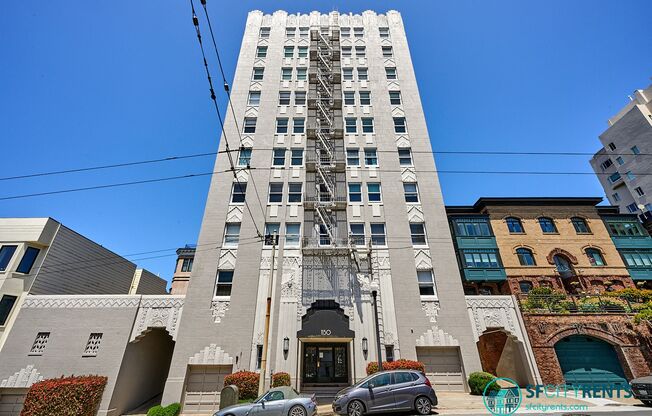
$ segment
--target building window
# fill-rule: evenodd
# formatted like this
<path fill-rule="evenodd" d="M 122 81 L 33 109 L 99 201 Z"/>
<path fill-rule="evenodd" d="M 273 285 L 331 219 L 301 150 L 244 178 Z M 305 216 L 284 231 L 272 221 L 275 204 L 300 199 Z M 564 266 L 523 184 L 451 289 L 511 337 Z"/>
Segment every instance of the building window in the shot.
<path fill-rule="evenodd" d="M 218 273 L 218 277 L 216 287 L 215 296 L 230 296 L 232 288 L 233 276 L 234 272 L 231 270 L 219 270 Z"/>
<path fill-rule="evenodd" d="M 345 132 L 350 134 L 354 134 L 357 133 L 357 127 L 356 118 L 347 118 L 349 117 L 345 118 Z"/>
<path fill-rule="evenodd" d="M 397 71 L 395 67 L 386 67 L 385 69 L 386 75 L 386 79 L 389 80 L 396 80 L 397 78 Z"/>
<path fill-rule="evenodd" d="M 612 236 L 642 236 L 646 235 L 645 231 L 642 228 L 638 222 L 628 222 L 624 221 L 622 222 L 607 222 L 607 224 L 609 231 Z"/>
<path fill-rule="evenodd" d="M 181 271 L 182 272 L 191 272 L 194 260 L 193 258 L 184 258 L 182 262 Z"/>
<path fill-rule="evenodd" d="M 361 27 L 356 27 L 353 29 L 354 35 L 354 37 L 358 38 L 362 38 L 364 35 L 364 29 Z"/>
<path fill-rule="evenodd" d="M 609 149 L 613 151 L 614 150 L 616 150 L 616 145 L 612 142 L 608 144 Z"/>
<path fill-rule="evenodd" d="M 401 95 L 400 91 L 391 91 L 389 92 L 390 104 L 395 105 L 401 105 Z"/>
<path fill-rule="evenodd" d="M 303 134 L 305 131 L 305 119 L 303 118 L 293 118 L 293 133 L 296 134 Z"/>
<path fill-rule="evenodd" d="M 292 46 L 284 46 L 284 57 L 287 58 L 293 58 L 294 54 L 294 47 Z"/>
<path fill-rule="evenodd" d="M 619 202 L 621 200 L 620 195 L 616 192 L 617 193 L 613 193 L 612 196 L 614 202 Z"/>
<path fill-rule="evenodd" d="M 284 67 L 286 68 L 282 68 L 281 80 L 285 80 L 288 81 L 292 79 L 292 68 L 290 68 Z"/>
<path fill-rule="evenodd" d="M 627 267 L 636 268 L 652 268 L 652 250 L 648 251 L 628 251 L 624 250 L 620 252 L 623 256 Z"/>
<path fill-rule="evenodd" d="M 379 34 L 381 39 L 389 38 L 389 28 L 387 27 L 380 27 L 379 30 Z"/>
<path fill-rule="evenodd" d="M 83 355 L 86 356 L 97 356 L 100 346 L 103 334 L 101 333 L 91 333 L 88 339 Z"/>
<path fill-rule="evenodd" d="M 457 218 L 453 219 L 453 222 L 455 233 L 458 236 L 468 237 L 487 236 L 491 236 L 492 234 L 489 226 L 488 219 L 484 218 L 475 218 L 472 217 L 468 218 Z"/>
<path fill-rule="evenodd" d="M 302 166 L 303 164 L 303 155 L 304 149 L 298 148 L 300 149 L 294 148 L 296 149 L 291 149 L 291 165 L 294 166 Z"/>
<path fill-rule="evenodd" d="M 361 184 L 359 183 L 348 183 L 349 202 L 362 202 Z"/>
<path fill-rule="evenodd" d="M 586 234 L 591 233 L 591 231 L 588 225 L 588 224 L 584 218 L 576 217 L 572 217 L 571 219 L 571 223 L 573 224 L 575 231 L 579 234 Z"/>
<path fill-rule="evenodd" d="M 309 28 L 307 27 L 300 27 L 299 30 L 299 34 L 300 38 L 307 38 L 309 35 Z"/>
<path fill-rule="evenodd" d="M 595 267 L 604 266 L 606 265 L 603 257 L 601 253 L 598 249 L 593 248 L 589 248 L 585 250 L 585 252 L 588 258 L 591 265 Z"/>
<path fill-rule="evenodd" d="M 614 183 L 621 179 L 621 177 L 620 173 L 616 172 L 615 173 L 611 175 L 608 177 L 608 181 L 613 184 Z"/>
<path fill-rule="evenodd" d="M 394 125 L 394 129 L 395 133 L 406 133 L 407 131 L 406 125 L 406 121 L 404 117 L 394 117 L 393 119 Z"/>
<path fill-rule="evenodd" d="M 38 332 L 34 342 L 30 350 L 30 354 L 35 355 L 42 355 L 44 352 L 50 337 L 50 332 Z"/>
<path fill-rule="evenodd" d="M 361 246 L 365 245 L 365 231 L 363 223 L 349 223 L 350 229 L 351 243 L 354 245 Z"/>
<path fill-rule="evenodd" d="M 289 123 L 288 118 L 277 118 L 276 123 L 276 134 L 287 134 L 288 130 L 288 125 Z"/>
<path fill-rule="evenodd" d="M 341 30 L 341 36 L 342 38 L 346 38 L 350 37 L 351 33 L 351 28 L 349 27 L 341 27 L 340 32 Z"/>
<path fill-rule="evenodd" d="M 344 104 L 347 105 L 355 105 L 355 93 L 351 91 L 346 91 L 343 93 L 344 99 Z"/>
<path fill-rule="evenodd" d="M 341 48 L 341 57 L 344 58 L 348 58 L 352 57 L 352 47 L 348 46 L 347 46 Z"/>
<path fill-rule="evenodd" d="M 285 164 L 285 159 L 286 149 L 284 148 L 277 148 L 273 149 L 273 166 L 284 166 Z"/>
<path fill-rule="evenodd" d="M 251 134 L 255 133 L 256 130 L 257 118 L 250 117 L 246 117 L 244 120 L 244 124 L 243 131 L 244 133 Z"/>
<path fill-rule="evenodd" d="M 524 233 L 524 230 L 520 219 L 515 217 L 509 217 L 505 219 L 508 229 L 509 232 L 518 234 L 520 233 Z"/>
<path fill-rule="evenodd" d="M 283 183 L 270 183 L 269 187 L 269 191 L 268 202 L 271 203 L 281 203 L 283 198 Z"/>
<path fill-rule="evenodd" d="M 393 362 L 394 360 L 394 345 L 385 345 L 385 351 L 386 361 L 389 362 Z"/>
<path fill-rule="evenodd" d="M 356 46 L 355 49 L 355 56 L 358 58 L 365 58 L 366 56 L 366 47 L 364 46 Z"/>
<path fill-rule="evenodd" d="M 534 257 L 532 251 L 526 248 L 519 248 L 515 250 L 519 261 L 519 264 L 523 266 L 536 266 L 535 258 Z"/>
<path fill-rule="evenodd" d="M 531 282 L 527 281 L 523 281 L 519 282 L 519 289 L 521 293 L 526 294 L 530 292 L 533 288 L 533 284 Z"/>
<path fill-rule="evenodd" d="M 367 187 L 368 197 L 369 202 L 381 202 L 381 184 L 379 183 L 367 183 Z"/>
<path fill-rule="evenodd" d="M 307 68 L 297 68 L 297 80 L 306 80 L 307 78 Z"/>
<path fill-rule="evenodd" d="M 286 247 L 299 247 L 301 234 L 300 233 L 301 227 L 301 223 L 286 223 L 286 227 L 285 244 Z"/>
<path fill-rule="evenodd" d="M 386 244 L 385 227 L 385 223 L 370 223 L 371 235 L 371 240 L 372 246 L 385 246 Z"/>
<path fill-rule="evenodd" d="M 319 228 L 319 245 L 332 245 L 331 236 L 327 228 L 327 227 L 320 223 Z"/>
<path fill-rule="evenodd" d="M 264 246 L 270 246 L 274 245 L 278 243 L 278 238 L 280 230 L 280 223 L 266 223 L 265 226 Z M 276 235 L 276 239 L 274 239 L 274 235 Z"/>
<path fill-rule="evenodd" d="M 353 80 L 353 68 L 343 68 L 342 70 L 343 74 L 342 76 L 343 80 Z"/>
<path fill-rule="evenodd" d="M 239 152 L 238 161 L 238 166 L 249 166 L 251 161 L 252 149 L 250 148 L 241 148 Z"/>
<path fill-rule="evenodd" d="M 3 295 L 0 301 L 0 326 L 4 326 L 16 301 L 18 300 L 17 296 L 9 295 Z"/>
<path fill-rule="evenodd" d="M 262 27 L 260 28 L 259 37 L 262 38 L 269 38 L 271 28 L 269 27 Z"/>
<path fill-rule="evenodd" d="M 625 163 L 623 158 L 619 156 L 619 157 L 616 158 L 616 162 L 617 161 L 619 165 L 623 165 Z"/>
<path fill-rule="evenodd" d="M 260 102 L 260 98 L 261 94 L 260 91 L 250 91 L 249 94 L 248 101 L 248 105 L 253 106 L 259 106 Z"/>
<path fill-rule="evenodd" d="M 399 148 L 398 150 L 399 162 L 400 166 L 411 166 L 413 165 L 411 153 L 411 149 L 409 148 Z"/>
<path fill-rule="evenodd" d="M 224 240 L 223 247 L 237 247 L 239 242 L 239 236 L 241 227 L 241 223 L 227 223 L 225 227 Z"/>
<path fill-rule="evenodd" d="M 364 151 L 365 166 L 378 166 L 377 151 L 375 148 L 365 148 Z"/>
<path fill-rule="evenodd" d="M 367 118 L 363 117 L 361 120 L 362 124 L 362 133 L 374 133 L 374 129 L 373 118 Z M 362 98 L 362 93 L 360 93 L 361 95 L 361 100 Z"/>
<path fill-rule="evenodd" d="M 40 249 L 32 247 L 27 247 L 27 248 L 16 270 L 16 271 L 20 273 L 29 274 L 36 260 L 36 259 L 40 252 Z"/>
<path fill-rule="evenodd" d="M 258 344 L 257 346 L 256 344 L 256 362 L 255 367 L 256 371 L 261 369 L 263 352 L 263 345 Z"/>
<path fill-rule="evenodd" d="M 554 234 L 558 232 L 555 225 L 554 221 L 550 218 L 544 217 L 542 217 L 538 219 L 541 229 L 544 234 Z"/>
<path fill-rule="evenodd" d="M 634 155 L 639 155 L 640 153 L 640 151 L 638 147 L 637 146 L 633 146 L 632 148 L 631 146 L 631 151 L 632 151 Z"/>
<path fill-rule="evenodd" d="M 262 81 L 264 77 L 264 68 L 260 67 L 254 67 L 253 70 L 252 80 L 257 81 Z"/>
<path fill-rule="evenodd" d="M 291 38 L 295 37 L 296 32 L 296 28 L 294 27 L 287 27 L 286 30 L 286 37 Z"/>
<path fill-rule="evenodd" d="M 431 270 L 418 270 L 417 273 L 418 282 L 420 295 L 423 296 L 436 296 L 433 274 Z"/>
<path fill-rule="evenodd" d="M 408 182 L 404 182 L 403 185 L 405 197 L 405 201 L 408 203 L 418 203 L 419 201 L 419 197 L 417 185 L 416 183 Z"/>
<path fill-rule="evenodd" d="M 600 166 L 601 166 L 602 171 L 603 171 L 610 167 L 613 163 L 611 159 L 608 159 L 603 162 L 602 162 Z"/>
<path fill-rule="evenodd" d="M 635 179 L 635 175 L 630 171 L 627 171 L 626 174 L 628 180 L 630 180 L 630 181 Z"/>
<path fill-rule="evenodd" d="M 4 272 L 7 268 L 10 261 L 17 248 L 17 245 L 5 245 L 0 248 L 0 272 Z"/>
<path fill-rule="evenodd" d="M 259 58 L 265 58 L 267 55 L 267 46 L 258 46 L 256 50 L 256 57 Z"/>
<path fill-rule="evenodd" d="M 360 67 L 362 68 L 357 68 L 358 75 L 358 79 L 359 81 L 368 80 L 368 70 L 369 69 L 365 68 Z"/>
<path fill-rule="evenodd" d="M 304 91 L 295 91 L 295 106 L 305 106 L 306 104 L 306 92 Z"/>
<path fill-rule="evenodd" d="M 418 246 L 422 246 L 427 245 L 426 240 L 425 226 L 424 223 L 410 223 L 410 227 L 411 239 L 413 245 Z"/>
<path fill-rule="evenodd" d="M 626 206 L 628 212 L 633 213 L 637 212 L 638 208 L 636 204 L 637 203 L 632 203 Z"/>
<path fill-rule="evenodd" d="M 370 92 L 366 91 L 361 91 L 359 92 L 360 98 L 360 105 L 371 105 L 370 94 Z M 367 120 L 371 120 L 371 126 L 373 132 L 373 119 L 369 119 Z M 365 120 L 363 117 L 363 133 L 365 124 L 364 121 Z"/>
<path fill-rule="evenodd" d="M 497 250 L 470 249 L 461 250 L 464 264 L 464 267 L 471 268 L 497 268 L 501 267 L 498 259 Z"/>
<path fill-rule="evenodd" d="M 279 105 L 290 105 L 291 93 L 290 91 L 280 91 L 279 94 Z M 278 121 L 277 124 L 278 126 Z"/>
<path fill-rule="evenodd" d="M 393 57 L 393 51 L 391 46 L 383 46 L 382 49 L 382 56 L 385 58 L 389 58 Z"/>
<path fill-rule="evenodd" d="M 302 183 L 289 183 L 288 186 L 288 203 L 301 203 L 302 201 Z"/>
<path fill-rule="evenodd" d="M 234 182 L 236 183 L 233 183 L 231 200 L 232 203 L 244 203 L 245 201 L 246 190 L 247 188 L 247 183 L 238 182 Z"/>
<path fill-rule="evenodd" d="M 636 187 L 635 190 L 638 196 L 643 196 L 644 194 L 644 192 L 641 187 Z"/>
<path fill-rule="evenodd" d="M 348 149 L 346 150 L 347 158 L 347 166 L 360 166 L 359 150 L 357 149 Z"/>

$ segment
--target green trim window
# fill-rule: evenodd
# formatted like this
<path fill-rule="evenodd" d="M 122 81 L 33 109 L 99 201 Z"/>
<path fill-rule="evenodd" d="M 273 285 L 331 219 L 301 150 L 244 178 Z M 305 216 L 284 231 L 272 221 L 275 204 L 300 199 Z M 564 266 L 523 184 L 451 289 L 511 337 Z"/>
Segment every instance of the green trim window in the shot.
<path fill-rule="evenodd" d="M 647 251 L 622 251 L 621 253 L 628 268 L 652 268 L 652 249 Z"/>
<path fill-rule="evenodd" d="M 453 222 L 455 233 L 458 236 L 470 237 L 483 236 L 492 236 L 491 230 L 489 226 L 488 218 L 454 218 Z"/>
<path fill-rule="evenodd" d="M 612 236 L 647 236 L 646 232 L 644 231 L 639 223 L 635 221 L 621 221 L 617 222 L 607 222 L 607 224 L 609 231 Z"/>
<path fill-rule="evenodd" d="M 492 250 L 470 249 L 466 249 L 461 251 L 462 260 L 465 268 L 500 268 L 501 264 L 498 257 L 498 250 Z"/>

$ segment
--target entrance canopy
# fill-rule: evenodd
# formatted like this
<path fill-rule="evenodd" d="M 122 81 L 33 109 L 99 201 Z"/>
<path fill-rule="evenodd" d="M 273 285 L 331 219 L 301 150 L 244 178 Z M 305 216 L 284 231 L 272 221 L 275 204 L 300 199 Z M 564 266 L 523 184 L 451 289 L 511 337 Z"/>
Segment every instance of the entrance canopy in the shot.
<path fill-rule="evenodd" d="M 355 332 L 349 328 L 349 318 L 344 312 L 337 302 L 333 300 L 317 300 L 311 304 L 306 313 L 302 318 L 302 329 L 297 332 L 298 339 L 354 339 Z"/>

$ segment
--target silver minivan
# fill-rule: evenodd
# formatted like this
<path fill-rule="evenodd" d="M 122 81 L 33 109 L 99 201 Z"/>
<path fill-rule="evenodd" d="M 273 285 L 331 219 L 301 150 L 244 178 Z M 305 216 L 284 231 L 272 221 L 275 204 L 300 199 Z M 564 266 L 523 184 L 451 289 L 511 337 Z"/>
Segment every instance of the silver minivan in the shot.
<path fill-rule="evenodd" d="M 437 405 L 437 397 L 428 378 L 422 372 L 411 370 L 395 370 L 379 372 L 374 374 L 349 387 L 338 392 L 332 405 L 333 411 L 340 415 L 359 416 L 369 413 L 403 410 L 413 410 L 422 415 L 427 415 L 431 413 L 432 407 Z"/>

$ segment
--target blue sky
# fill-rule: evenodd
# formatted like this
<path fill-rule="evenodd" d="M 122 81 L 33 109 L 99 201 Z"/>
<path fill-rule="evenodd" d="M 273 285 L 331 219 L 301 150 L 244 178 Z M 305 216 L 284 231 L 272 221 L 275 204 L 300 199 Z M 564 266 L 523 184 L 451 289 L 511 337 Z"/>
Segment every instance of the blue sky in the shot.
<path fill-rule="evenodd" d="M 228 79 L 232 77 L 248 10 L 307 12 L 311 10 L 349 12 L 399 10 L 403 16 L 434 150 L 555 151 L 593 152 L 600 146 L 597 137 L 606 127 L 606 120 L 626 104 L 628 94 L 649 84 L 652 73 L 652 29 L 649 24 L 652 6 L 649 0 L 631 1 L 378 1 L 208 1 Z M 218 147 L 217 121 L 212 111 L 187 1 L 154 0 L 85 2 L 77 0 L 60 1 L 5 2 L 0 18 L 0 138 L 3 150 L 0 176 L 211 151 Z M 173 248 L 197 240 L 209 179 L 204 178 L 0 202 L 0 217 L 50 216 L 122 255 L 170 248 L 167 252 L 129 257 L 152 271 L 170 280 L 174 261 Z M 603 196 L 602 190 L 594 176 L 440 175 L 446 204 L 470 204 L 481 196 Z M 0 197 L 21 194 L 210 171 L 213 163 L 211 156 L 183 161 L 79 174 L 0 182 Z M 439 155 L 436 159 L 441 170 L 527 170 L 589 172 L 588 157 L 549 156 L 539 157 Z"/>

